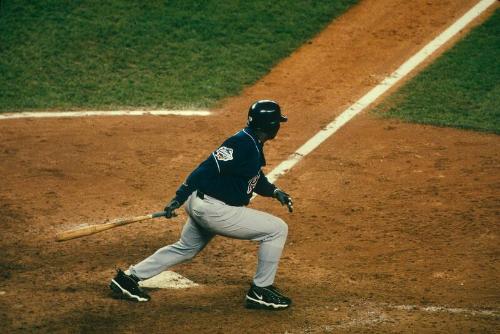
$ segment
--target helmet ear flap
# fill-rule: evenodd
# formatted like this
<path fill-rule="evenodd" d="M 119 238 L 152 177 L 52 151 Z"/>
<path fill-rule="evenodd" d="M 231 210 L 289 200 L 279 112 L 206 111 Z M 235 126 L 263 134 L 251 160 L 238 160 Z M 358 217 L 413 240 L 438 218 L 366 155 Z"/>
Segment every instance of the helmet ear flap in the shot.
<path fill-rule="evenodd" d="M 277 122 L 277 123 L 270 126 L 265 132 L 269 138 L 270 139 L 274 139 L 276 136 L 280 128 L 280 122 Z"/>

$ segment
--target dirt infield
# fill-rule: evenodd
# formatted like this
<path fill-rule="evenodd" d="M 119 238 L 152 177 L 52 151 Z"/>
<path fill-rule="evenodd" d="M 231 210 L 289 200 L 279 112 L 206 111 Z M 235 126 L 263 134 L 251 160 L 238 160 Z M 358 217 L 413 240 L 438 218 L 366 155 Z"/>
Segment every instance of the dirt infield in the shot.
<path fill-rule="evenodd" d="M 107 218 L 138 215 L 160 210 L 184 178 L 221 140 L 244 125 L 248 105 L 257 98 L 273 98 L 280 102 L 290 119 L 274 142 L 265 145 L 269 165 L 271 169 L 477 2 L 470 0 L 429 1 L 364 0 L 240 96 L 226 100 L 213 116 L 200 118 L 155 117 L 98 117 L 75 119 L 8 120 L 0 122 L 0 323 L 4 332 L 109 332 L 232 333 L 443 332 L 496 332 L 500 326 L 499 255 L 500 176 L 500 136 L 409 124 L 391 120 L 380 120 L 367 113 L 358 116 L 276 183 L 294 196 L 295 212 L 289 215 L 277 202 L 258 197 L 251 205 L 284 218 L 291 227 L 276 284 L 294 299 L 294 307 L 282 312 L 249 311 L 243 308 L 243 298 L 256 266 L 256 244 L 218 237 L 194 261 L 175 267 L 175 271 L 202 285 L 191 289 L 153 291 L 151 303 L 135 304 L 112 299 L 107 285 L 116 267 L 124 268 L 178 238 L 183 219 L 138 224 L 63 243 L 54 242 L 54 233 L 80 224 L 100 222 Z"/>

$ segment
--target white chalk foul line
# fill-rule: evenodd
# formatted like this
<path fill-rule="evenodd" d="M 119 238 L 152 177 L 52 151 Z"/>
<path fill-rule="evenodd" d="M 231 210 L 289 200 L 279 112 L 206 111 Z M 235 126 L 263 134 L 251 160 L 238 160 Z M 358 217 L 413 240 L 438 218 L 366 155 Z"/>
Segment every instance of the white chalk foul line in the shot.
<path fill-rule="evenodd" d="M 115 111 L 71 111 L 49 112 L 30 112 L 8 113 L 0 113 L 0 120 L 5 119 L 35 118 L 58 118 L 77 117 L 100 116 L 142 116 L 147 115 L 164 116 L 168 115 L 183 116 L 207 116 L 211 115 L 211 111 L 199 110 L 117 110 Z"/>
<path fill-rule="evenodd" d="M 498 0 L 482 0 L 438 36 L 410 58 L 395 71 L 387 77 L 379 84 L 343 112 L 333 121 L 311 138 L 296 151 L 286 160 L 282 162 L 267 175 L 268 179 L 272 182 L 276 181 L 279 177 L 285 174 L 305 156 L 311 152 L 353 118 L 361 112 L 418 66 L 471 22 Z"/>

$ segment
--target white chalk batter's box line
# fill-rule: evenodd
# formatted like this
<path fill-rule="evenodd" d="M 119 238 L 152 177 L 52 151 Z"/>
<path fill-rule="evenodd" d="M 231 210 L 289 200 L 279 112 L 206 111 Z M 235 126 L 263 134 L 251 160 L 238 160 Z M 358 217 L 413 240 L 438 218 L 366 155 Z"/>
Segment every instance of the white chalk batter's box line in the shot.
<path fill-rule="evenodd" d="M 396 305 L 384 303 L 365 302 L 361 301 L 347 306 L 350 314 L 348 319 L 337 321 L 334 323 L 308 326 L 306 331 L 301 332 L 315 333 L 336 332 L 336 329 L 344 329 L 365 327 L 370 327 L 378 325 L 392 326 L 398 324 L 397 318 L 393 317 L 394 310 L 409 313 L 416 313 L 416 312 L 433 314 L 436 313 L 444 313 L 468 316 L 492 317 L 496 318 L 500 316 L 497 310 L 475 310 L 464 308 L 450 308 L 439 306 Z M 328 308 L 335 312 L 347 307 L 344 305 L 331 305 Z"/>
<path fill-rule="evenodd" d="M 147 115 L 160 116 L 208 116 L 212 114 L 210 111 L 204 110 L 116 110 L 114 111 L 81 111 L 37 112 L 2 113 L 0 113 L 0 120 L 5 119 L 39 118 L 66 118 L 99 116 L 143 116 Z"/>

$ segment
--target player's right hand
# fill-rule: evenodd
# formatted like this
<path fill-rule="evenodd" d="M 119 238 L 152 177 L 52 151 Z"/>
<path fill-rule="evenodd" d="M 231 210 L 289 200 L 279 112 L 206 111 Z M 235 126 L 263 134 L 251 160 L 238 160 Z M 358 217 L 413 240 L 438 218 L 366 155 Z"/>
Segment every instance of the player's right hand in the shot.
<path fill-rule="evenodd" d="M 276 188 L 273 193 L 273 197 L 277 199 L 282 205 L 287 205 L 289 212 L 293 212 L 293 202 L 291 196 L 282 190 L 278 188 Z"/>
<path fill-rule="evenodd" d="M 165 217 L 168 219 L 172 218 L 177 216 L 177 213 L 174 211 L 180 207 L 180 205 L 179 201 L 175 198 L 171 200 L 164 209 L 165 213 Z"/>

